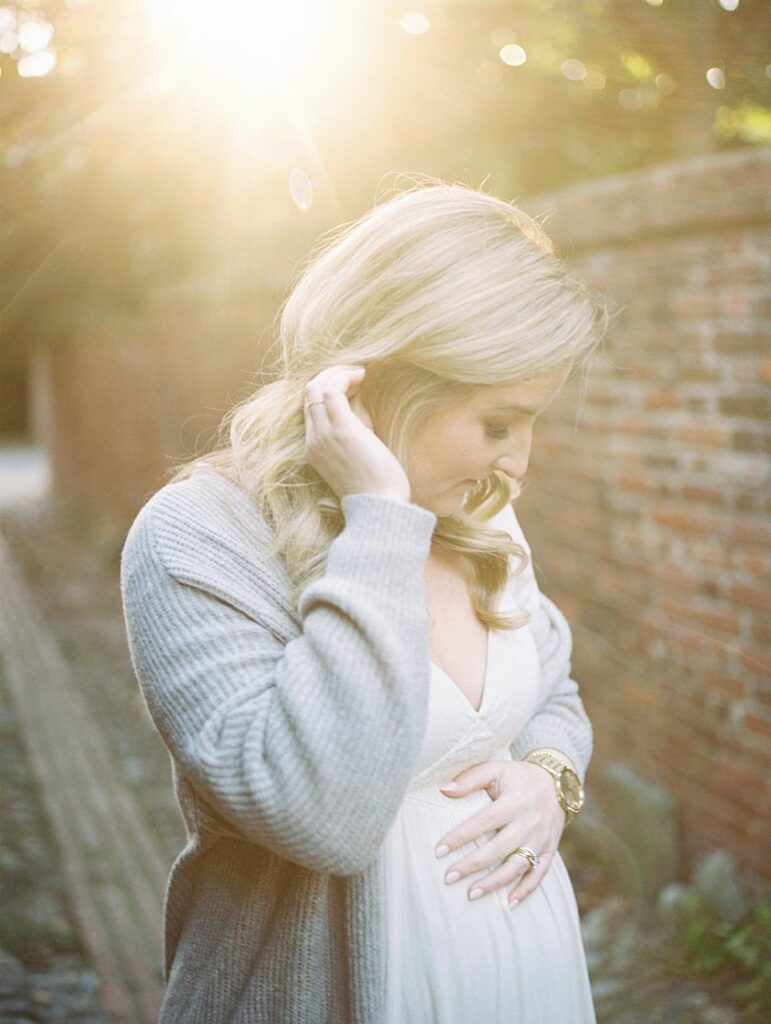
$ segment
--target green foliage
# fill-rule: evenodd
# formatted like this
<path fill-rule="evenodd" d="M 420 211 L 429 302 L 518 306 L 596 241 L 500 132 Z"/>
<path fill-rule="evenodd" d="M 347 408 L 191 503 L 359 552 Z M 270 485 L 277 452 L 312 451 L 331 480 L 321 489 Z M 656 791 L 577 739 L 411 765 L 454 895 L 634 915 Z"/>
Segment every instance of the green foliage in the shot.
<path fill-rule="evenodd" d="M 695 892 L 690 892 L 684 901 L 680 938 L 685 949 L 689 966 L 698 972 L 717 975 L 721 973 L 726 976 L 725 995 L 744 1004 L 748 1021 L 765 1021 L 771 1018 L 771 903 L 765 902 L 759 904 L 748 918 L 736 925 L 719 920 L 703 903 Z"/>

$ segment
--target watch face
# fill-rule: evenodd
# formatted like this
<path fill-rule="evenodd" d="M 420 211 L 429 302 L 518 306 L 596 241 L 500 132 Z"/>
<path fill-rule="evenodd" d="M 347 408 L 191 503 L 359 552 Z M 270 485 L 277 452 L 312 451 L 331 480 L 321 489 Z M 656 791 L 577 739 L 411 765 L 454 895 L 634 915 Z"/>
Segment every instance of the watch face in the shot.
<path fill-rule="evenodd" d="M 582 808 L 584 800 L 584 796 L 580 781 L 576 773 L 566 767 L 560 778 L 560 788 L 566 803 L 568 807 L 572 812 L 576 813 Z"/>

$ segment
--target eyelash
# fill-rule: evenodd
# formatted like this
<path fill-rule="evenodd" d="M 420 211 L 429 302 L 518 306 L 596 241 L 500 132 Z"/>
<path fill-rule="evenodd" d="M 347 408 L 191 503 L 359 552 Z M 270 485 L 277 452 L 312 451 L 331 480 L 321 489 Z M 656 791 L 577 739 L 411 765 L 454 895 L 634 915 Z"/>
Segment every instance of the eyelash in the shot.
<path fill-rule="evenodd" d="M 506 439 L 509 435 L 509 430 L 505 425 L 493 424 L 485 424 L 485 429 L 487 437 L 493 439 Z"/>

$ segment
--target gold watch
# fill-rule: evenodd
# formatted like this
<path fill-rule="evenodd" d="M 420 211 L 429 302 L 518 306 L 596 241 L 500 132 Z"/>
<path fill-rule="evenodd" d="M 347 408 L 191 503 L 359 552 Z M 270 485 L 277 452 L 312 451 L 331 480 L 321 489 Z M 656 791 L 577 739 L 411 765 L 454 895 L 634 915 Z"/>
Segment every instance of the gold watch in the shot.
<path fill-rule="evenodd" d="M 584 791 L 577 774 L 568 764 L 549 751 L 541 750 L 533 750 L 523 760 L 543 767 L 554 778 L 557 798 L 566 816 L 566 826 L 580 811 L 585 803 Z"/>

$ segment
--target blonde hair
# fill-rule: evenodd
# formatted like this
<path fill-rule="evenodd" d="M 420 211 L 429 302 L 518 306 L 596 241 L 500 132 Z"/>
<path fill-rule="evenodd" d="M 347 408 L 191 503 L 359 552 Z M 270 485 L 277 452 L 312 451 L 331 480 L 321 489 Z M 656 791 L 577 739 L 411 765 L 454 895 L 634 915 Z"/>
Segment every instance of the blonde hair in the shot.
<path fill-rule="evenodd" d="M 468 186 L 423 176 L 358 218 L 323 235 L 277 314 L 276 343 L 279 353 L 276 378 L 237 406 L 223 420 L 221 448 L 181 467 L 172 479 L 181 479 L 203 464 L 222 472 L 247 492 L 272 530 L 272 553 L 282 560 L 293 586 L 293 603 L 310 581 L 324 572 L 329 544 L 345 525 L 338 497 L 305 459 L 304 386 L 325 367 L 339 363 L 368 365 L 364 383 L 350 403 L 355 412 L 366 406 L 379 436 L 407 469 L 410 437 L 426 418 L 460 398 L 469 397 L 475 387 L 527 380 L 573 359 L 571 374 L 601 340 L 607 320 L 605 302 L 568 274 L 538 222 L 507 201 Z M 529 615 L 501 616 L 494 609 L 506 581 L 524 571 L 528 554 L 506 533 L 484 523 L 520 494 L 519 485 L 497 470 L 470 492 L 458 513 L 438 518 L 433 537 L 434 546 L 464 554 L 473 566 L 472 600 L 479 619 L 491 628 L 512 629 L 529 622 Z M 511 554 L 521 562 L 513 574 L 508 567 Z"/>

